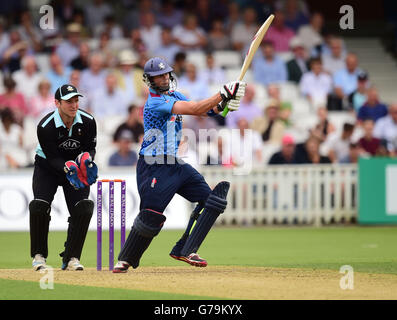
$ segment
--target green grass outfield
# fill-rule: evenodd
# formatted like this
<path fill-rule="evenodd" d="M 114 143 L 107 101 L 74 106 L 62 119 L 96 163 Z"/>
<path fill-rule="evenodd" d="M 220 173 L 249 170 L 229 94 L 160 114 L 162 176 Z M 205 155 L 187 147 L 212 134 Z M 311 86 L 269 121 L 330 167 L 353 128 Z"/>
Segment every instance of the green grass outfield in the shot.
<path fill-rule="evenodd" d="M 282 227 L 222 228 L 218 227 L 212 230 L 200 249 L 200 254 L 208 260 L 211 265 L 259 266 L 264 267 L 321 269 L 339 270 L 342 265 L 350 265 L 358 272 L 397 274 L 397 227 L 324 227 L 320 228 L 302 227 Z M 0 232 L 0 269 L 31 268 L 31 260 L 29 253 L 30 240 L 28 232 Z M 141 266 L 178 266 L 182 263 L 169 258 L 168 254 L 174 243 L 180 236 L 183 231 L 163 230 L 153 241 L 141 261 Z M 7 280 L 0 280 L 0 299 L 29 299 L 33 298 L 58 299 L 79 298 L 70 294 L 74 286 L 62 285 L 63 290 L 56 290 L 52 293 L 42 296 L 32 295 L 32 286 L 37 287 L 37 283 Z M 139 291 L 116 289 L 100 289 L 92 287 L 78 288 L 85 292 L 85 296 L 95 299 L 109 298 L 108 290 L 112 290 L 112 297 L 127 297 L 131 299 L 194 299 L 199 298 L 193 296 L 159 293 L 152 295 L 146 295 Z M 47 263 L 54 267 L 60 267 L 61 261 L 58 255 L 62 250 L 67 232 L 50 232 L 49 239 L 49 255 Z M 89 232 L 81 261 L 87 267 L 96 267 L 96 232 Z M 107 243 L 107 232 L 104 232 L 103 264 L 107 265 L 108 250 Z M 115 250 L 117 256 L 119 249 L 119 243 L 120 235 L 116 233 L 115 238 L 117 242 Z"/>

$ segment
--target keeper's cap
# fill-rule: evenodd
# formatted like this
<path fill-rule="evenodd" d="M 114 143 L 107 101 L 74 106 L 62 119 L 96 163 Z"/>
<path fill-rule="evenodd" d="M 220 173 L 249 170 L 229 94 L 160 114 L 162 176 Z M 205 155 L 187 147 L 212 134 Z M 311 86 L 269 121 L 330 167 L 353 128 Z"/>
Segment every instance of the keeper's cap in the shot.
<path fill-rule="evenodd" d="M 75 96 L 78 96 L 83 97 L 83 95 L 79 93 L 76 87 L 70 84 L 65 84 L 58 88 L 55 93 L 55 99 L 58 100 L 68 100 Z"/>

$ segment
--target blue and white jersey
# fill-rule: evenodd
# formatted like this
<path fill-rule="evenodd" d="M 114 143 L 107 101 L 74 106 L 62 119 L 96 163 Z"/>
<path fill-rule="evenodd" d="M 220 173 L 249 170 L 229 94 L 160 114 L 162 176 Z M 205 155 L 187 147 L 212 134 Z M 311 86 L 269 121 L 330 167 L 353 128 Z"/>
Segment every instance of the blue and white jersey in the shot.
<path fill-rule="evenodd" d="M 176 157 L 181 138 L 182 122 L 182 116 L 171 113 L 173 106 L 176 101 L 189 101 L 183 94 L 173 91 L 168 92 L 168 94 L 160 94 L 151 89 L 150 88 L 148 98 L 145 104 L 143 113 L 144 123 L 144 136 L 141 148 L 139 154 L 149 156 L 168 155 Z"/>

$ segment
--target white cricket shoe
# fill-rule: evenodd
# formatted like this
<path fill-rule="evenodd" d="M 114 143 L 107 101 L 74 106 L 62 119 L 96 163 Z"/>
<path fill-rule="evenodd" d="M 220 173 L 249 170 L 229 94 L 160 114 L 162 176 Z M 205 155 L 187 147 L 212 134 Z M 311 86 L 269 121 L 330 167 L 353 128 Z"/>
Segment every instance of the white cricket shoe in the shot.
<path fill-rule="evenodd" d="M 40 254 L 36 254 L 34 258 L 32 264 L 32 268 L 33 266 L 34 271 L 45 270 L 47 267 L 45 258 Z"/>
<path fill-rule="evenodd" d="M 63 270 L 76 271 L 83 271 L 84 269 L 84 267 L 77 258 L 71 258 L 68 263 L 67 265 L 62 268 Z"/>

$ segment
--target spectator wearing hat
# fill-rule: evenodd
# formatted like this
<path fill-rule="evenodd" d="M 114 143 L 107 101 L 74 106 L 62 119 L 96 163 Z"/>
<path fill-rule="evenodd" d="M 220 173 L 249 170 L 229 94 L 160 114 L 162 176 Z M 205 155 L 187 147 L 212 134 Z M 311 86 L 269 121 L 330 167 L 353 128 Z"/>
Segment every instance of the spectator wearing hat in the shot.
<path fill-rule="evenodd" d="M 113 136 L 113 141 L 116 142 L 119 138 L 122 132 L 126 131 L 127 130 L 131 132 L 134 139 L 133 142 L 137 143 L 141 143 L 144 133 L 144 128 L 142 122 L 142 120 L 140 114 L 140 109 L 135 105 L 133 104 L 128 107 L 128 116 L 125 122 L 124 122 L 118 126 Z"/>
<path fill-rule="evenodd" d="M 72 60 L 79 56 L 79 49 L 81 37 L 81 26 L 76 23 L 72 23 L 67 26 L 66 30 L 67 34 L 66 35 L 66 39 L 61 42 L 55 51 L 59 56 L 64 66 L 69 66 Z"/>
<path fill-rule="evenodd" d="M 117 151 L 110 156 L 108 163 L 109 166 L 132 166 L 136 165 L 138 158 L 137 154 L 132 148 L 133 136 L 130 130 L 123 130 L 120 134 L 116 143 L 117 147 Z"/>
<path fill-rule="evenodd" d="M 269 160 L 268 164 L 271 165 L 291 164 L 295 163 L 295 143 L 294 138 L 290 135 L 287 134 L 283 136 L 281 143 L 281 150 L 273 154 Z"/>
<path fill-rule="evenodd" d="M 393 155 L 397 155 L 397 103 L 392 103 L 389 107 L 387 116 L 379 119 L 375 124 L 374 131 L 374 136 L 380 139 L 385 144 L 388 151 Z"/>
<path fill-rule="evenodd" d="M 161 41 L 160 45 L 155 51 L 155 55 L 164 59 L 171 65 L 174 63 L 174 59 L 176 54 L 181 50 L 180 46 L 176 44 L 173 38 L 171 29 L 167 28 L 163 28 L 161 32 Z"/>
<path fill-rule="evenodd" d="M 369 84 L 368 78 L 368 74 L 365 72 L 360 72 L 357 77 L 357 89 L 348 96 L 349 108 L 349 109 L 354 111 L 354 112 L 358 113 L 359 108 L 364 105 L 368 98 L 367 96 Z"/>
<path fill-rule="evenodd" d="M 291 40 L 295 35 L 294 31 L 285 25 L 285 14 L 281 11 L 277 11 L 274 13 L 275 17 L 268 31 L 267 30 L 266 39 L 273 42 L 275 52 L 288 52 L 290 48 L 289 44 Z"/>
<path fill-rule="evenodd" d="M 291 39 L 289 45 L 294 55 L 294 58 L 288 61 L 286 65 L 288 74 L 288 81 L 294 82 L 298 84 L 300 81 L 303 74 L 307 72 L 309 68 L 307 60 L 307 54 L 304 46 L 302 41 L 297 37 Z"/>
<path fill-rule="evenodd" d="M 388 112 L 387 106 L 379 101 L 378 90 L 373 86 L 368 89 L 367 96 L 367 100 L 365 104 L 358 109 L 357 119 L 359 123 L 362 123 L 364 120 L 371 119 L 375 122 L 379 119 L 386 116 Z"/>

